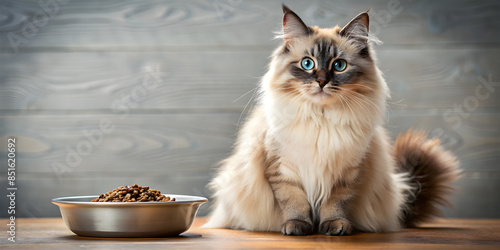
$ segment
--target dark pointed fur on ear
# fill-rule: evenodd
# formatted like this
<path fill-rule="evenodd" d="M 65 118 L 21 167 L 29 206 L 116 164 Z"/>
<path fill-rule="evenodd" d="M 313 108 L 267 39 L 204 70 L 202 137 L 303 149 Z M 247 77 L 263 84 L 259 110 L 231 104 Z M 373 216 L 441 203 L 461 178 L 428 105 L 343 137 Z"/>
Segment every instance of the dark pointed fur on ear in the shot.
<path fill-rule="evenodd" d="M 286 44 L 287 43 L 288 43 L 293 39 L 297 37 L 304 36 L 308 35 L 312 33 L 312 30 L 301 20 L 299 16 L 287 7 L 286 5 L 282 4 L 283 14 L 284 12 L 283 21 L 283 38 Z"/>
<path fill-rule="evenodd" d="M 366 43 L 368 41 L 369 31 L 369 18 L 368 11 L 361 13 L 353 19 L 345 26 L 344 26 L 340 32 L 340 35 L 346 37 L 356 39 Z"/>

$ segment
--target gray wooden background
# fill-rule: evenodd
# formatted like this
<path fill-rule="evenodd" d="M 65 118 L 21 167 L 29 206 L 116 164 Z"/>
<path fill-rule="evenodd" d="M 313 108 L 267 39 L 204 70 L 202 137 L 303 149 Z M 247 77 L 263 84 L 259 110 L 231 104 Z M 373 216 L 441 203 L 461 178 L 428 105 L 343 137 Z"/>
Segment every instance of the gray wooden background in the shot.
<path fill-rule="evenodd" d="M 281 28 L 281 1 L 208 0 L 204 1 L 40 1 L 50 3 L 44 6 L 34 1 L 0 1 L 0 190 L 0 216 L 7 216 L 7 201 L 5 197 L 7 185 L 7 137 L 17 137 L 17 217 L 38 217 L 59 216 L 58 208 L 50 203 L 50 199 L 63 196 L 98 194 L 122 185 L 138 184 L 151 186 L 166 193 L 210 196 L 205 186 L 213 175 L 214 165 L 229 154 L 240 122 L 245 118 L 247 104 L 260 77 L 265 71 L 270 53 L 280 41 L 272 40 L 273 32 Z M 454 209 L 445 209 L 449 217 L 500 218 L 500 72 L 500 1 L 424 1 L 394 0 L 358 1 L 334 1 L 283 1 L 308 23 L 323 26 L 343 25 L 358 13 L 371 8 L 372 29 L 384 43 L 377 47 L 381 67 L 391 88 L 393 96 L 387 125 L 393 136 L 412 127 L 428 129 L 432 135 L 441 137 L 447 147 L 457 154 L 465 175 L 456 185 L 459 190 L 453 197 Z M 208 206 L 204 205 L 199 214 L 206 215 Z M 96 129 L 102 133 L 102 141 L 96 133 Z M 90 140 L 84 130 L 93 135 Z"/>

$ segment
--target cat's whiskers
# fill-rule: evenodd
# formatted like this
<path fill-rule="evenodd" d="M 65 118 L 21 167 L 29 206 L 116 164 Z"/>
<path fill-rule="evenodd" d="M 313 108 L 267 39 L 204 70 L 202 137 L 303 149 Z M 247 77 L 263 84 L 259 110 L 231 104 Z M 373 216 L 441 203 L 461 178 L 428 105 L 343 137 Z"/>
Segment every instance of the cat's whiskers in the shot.
<path fill-rule="evenodd" d="M 341 94 L 337 94 L 337 95 L 341 100 L 345 101 L 345 103 L 349 109 L 351 114 L 351 115 L 355 115 L 355 114 L 352 108 L 347 99 L 345 99 L 345 97 Z"/>
<path fill-rule="evenodd" d="M 300 90 L 297 90 L 297 93 L 300 95 L 295 95 L 290 98 L 288 98 L 288 103 L 289 105 L 293 105 L 294 106 L 298 104 L 299 108 L 301 104 L 301 101 Z M 285 101 L 284 99 L 283 101 Z"/>
<path fill-rule="evenodd" d="M 339 90 L 342 92 L 338 95 L 343 96 L 345 98 L 349 101 L 350 100 L 354 101 L 358 99 L 362 101 L 367 105 L 375 105 L 375 103 L 367 98 L 367 100 L 364 100 L 364 98 L 359 97 L 360 95 L 364 97 L 366 97 L 359 93 L 349 89 L 341 87 L 339 87 Z M 354 100 L 353 99 L 353 98 L 357 98 Z M 342 93 L 343 92 L 345 93 Z"/>
<path fill-rule="evenodd" d="M 368 113 L 372 111 L 371 105 L 375 105 L 372 101 L 368 99 L 362 98 L 356 95 L 356 94 L 360 94 L 350 90 L 346 90 L 347 92 L 351 91 L 351 93 L 347 94 L 348 95 L 344 97 L 348 100 L 353 104 L 357 104 L 355 105 L 357 106 L 365 112 Z"/>
<path fill-rule="evenodd" d="M 343 113 L 344 112 L 346 111 L 346 107 L 345 107 L 347 104 L 345 100 L 343 99 L 345 98 L 340 98 L 343 109 Z"/>
<path fill-rule="evenodd" d="M 233 101 L 233 102 L 237 102 L 237 101 L 251 92 L 256 90 L 258 87 L 255 87 L 250 90 L 246 92 L 239 97 L 234 100 Z M 252 95 L 253 97 L 253 94 Z"/>
<path fill-rule="evenodd" d="M 254 98 L 256 93 L 258 92 L 257 89 L 259 88 L 255 87 L 257 88 L 253 88 L 254 93 L 253 91 L 251 98 L 250 96 L 250 98 L 247 102 L 244 108 L 240 114 L 240 115 L 237 122 L 237 123 L 239 127 L 240 123 L 243 113 L 245 113 L 245 112 L 247 108 Z M 243 96 L 247 94 L 248 92 L 243 95 Z M 240 98 L 241 98 L 240 96 L 237 100 Z"/>
<path fill-rule="evenodd" d="M 348 84 L 351 86 L 358 86 L 372 91 L 372 93 L 380 96 L 385 96 L 385 94 L 378 90 L 372 88 L 366 85 L 367 84 L 371 84 L 368 82 L 361 82 L 363 83 L 367 83 L 365 84 L 358 83 L 352 84 Z"/>
<path fill-rule="evenodd" d="M 295 104 L 296 100 L 298 104 L 298 102 L 301 94 L 299 89 L 295 89 L 287 93 L 284 93 L 280 101 L 276 104 L 281 105 L 286 101 L 290 104 Z"/>
<path fill-rule="evenodd" d="M 362 101 L 368 105 L 378 106 L 377 104 L 368 97 L 357 92 L 346 88 L 339 88 L 343 91 L 349 92 L 350 96 Z"/>
<path fill-rule="evenodd" d="M 349 104 L 347 97 L 343 96 L 342 94 L 338 94 L 338 95 L 340 98 L 340 100 L 344 101 L 348 107 L 352 116 L 355 116 L 359 114 L 354 113 L 354 112 L 353 108 Z M 360 125 L 357 123 L 351 123 L 351 127 L 353 125 L 355 126 L 357 131 L 361 131 Z"/>
<path fill-rule="evenodd" d="M 345 103 L 344 105 L 345 100 L 343 98 L 340 94 L 336 94 L 336 97 L 337 95 L 339 99 L 341 104 L 342 104 L 342 105 L 343 110 L 341 111 L 346 112 Z"/>
<path fill-rule="evenodd" d="M 283 90 L 292 89 L 296 87 L 291 83 L 287 83 L 283 85 L 276 89 L 277 90 Z"/>
<path fill-rule="evenodd" d="M 357 107 L 358 106 L 364 111 L 368 113 L 373 112 L 374 110 L 372 105 L 370 102 L 374 103 L 372 101 L 368 101 L 364 99 L 357 96 L 351 94 L 351 95 L 348 96 L 348 100 L 350 100 L 354 105 L 355 103 Z"/>
<path fill-rule="evenodd" d="M 351 84 L 354 85 L 359 86 L 367 88 L 371 90 L 373 90 L 374 94 L 375 94 L 379 96 L 383 96 L 385 98 L 386 94 L 379 91 L 376 91 L 369 87 L 365 85 L 365 84 L 371 84 L 368 82 L 363 82 L 361 83 L 366 83 L 364 84 Z M 391 113 L 391 114 L 393 113 L 391 109 L 388 108 L 387 111 Z M 389 120 L 389 116 L 386 117 L 387 123 Z M 390 102 L 390 104 L 394 104 L 398 102 Z"/>
<path fill-rule="evenodd" d="M 349 83 L 350 86 L 357 86 L 365 88 L 374 91 L 372 92 L 376 92 L 378 91 L 373 88 L 369 86 L 366 86 L 371 83 L 367 82 L 362 82 L 360 83 Z"/>
<path fill-rule="evenodd" d="M 380 111 L 380 110 L 376 108 L 375 109 L 372 107 L 377 107 L 374 102 L 364 96 L 363 97 L 359 97 L 363 95 L 351 90 L 347 90 L 349 93 L 349 98 L 345 97 L 346 98 L 361 109 L 365 115 L 369 115 L 374 112 L 378 113 L 376 114 L 381 116 Z"/>

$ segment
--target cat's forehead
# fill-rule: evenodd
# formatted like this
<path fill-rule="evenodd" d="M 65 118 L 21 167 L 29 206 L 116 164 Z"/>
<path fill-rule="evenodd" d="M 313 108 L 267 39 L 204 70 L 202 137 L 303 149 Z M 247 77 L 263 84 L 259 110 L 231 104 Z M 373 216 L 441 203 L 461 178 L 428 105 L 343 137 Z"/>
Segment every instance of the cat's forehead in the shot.
<path fill-rule="evenodd" d="M 309 47 L 308 51 L 307 49 L 307 54 L 316 57 L 331 57 L 329 58 L 337 57 L 339 52 L 335 42 L 331 39 L 327 38 L 319 38 L 314 41 L 313 45 Z"/>
<path fill-rule="evenodd" d="M 342 37 L 339 33 L 341 28 L 337 26 L 333 28 L 320 28 L 316 26 L 310 27 L 313 32 L 308 38 L 303 40 L 299 42 L 301 46 L 296 46 L 296 50 L 297 56 L 302 56 L 305 54 L 316 57 L 320 56 L 323 57 L 336 57 L 341 55 L 345 56 L 351 54 L 355 54 L 357 51 L 357 47 L 351 45 L 346 38 Z"/>

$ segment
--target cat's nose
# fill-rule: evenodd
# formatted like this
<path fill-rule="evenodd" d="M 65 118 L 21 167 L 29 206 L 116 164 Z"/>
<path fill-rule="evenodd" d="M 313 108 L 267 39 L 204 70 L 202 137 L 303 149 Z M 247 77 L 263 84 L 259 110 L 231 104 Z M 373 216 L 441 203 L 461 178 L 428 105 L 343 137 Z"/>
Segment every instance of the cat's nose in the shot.
<path fill-rule="evenodd" d="M 326 85 L 327 81 L 326 76 L 326 72 L 322 71 L 324 70 L 319 70 L 316 74 L 316 80 L 318 83 L 320 87 L 321 88 L 322 88 Z"/>
<path fill-rule="evenodd" d="M 322 88 L 325 86 L 325 82 L 327 82 L 323 79 L 316 79 L 316 80 L 318 83 L 321 89 Z"/>

